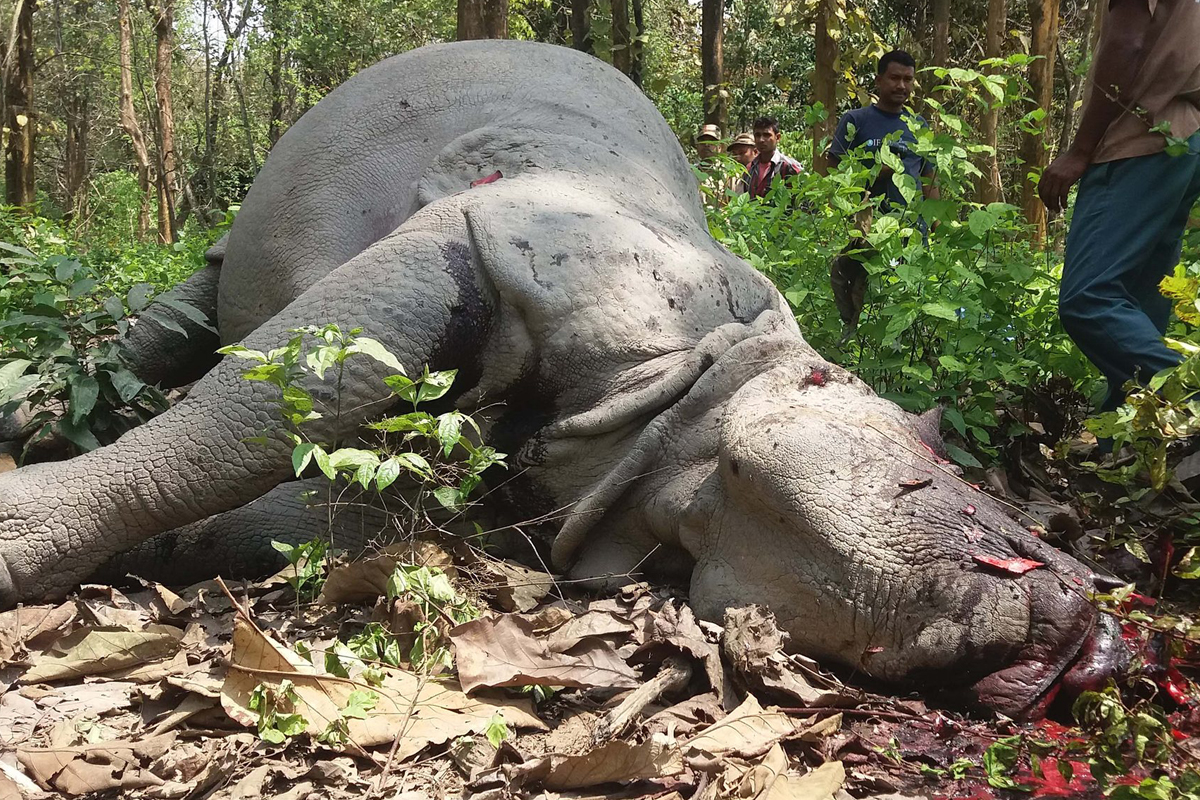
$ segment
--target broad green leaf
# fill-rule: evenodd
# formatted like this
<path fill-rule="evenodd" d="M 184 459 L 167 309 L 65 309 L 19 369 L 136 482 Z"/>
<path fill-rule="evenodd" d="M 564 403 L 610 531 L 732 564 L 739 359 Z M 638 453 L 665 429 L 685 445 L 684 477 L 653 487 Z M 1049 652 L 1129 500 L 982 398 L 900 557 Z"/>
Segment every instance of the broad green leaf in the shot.
<path fill-rule="evenodd" d="M 369 337 L 359 336 L 348 349 L 350 353 L 362 353 L 371 357 L 400 374 L 405 374 L 405 369 L 399 360 L 381 343 L 375 339 Z"/>
<path fill-rule="evenodd" d="M 260 363 L 267 363 L 267 359 L 266 354 L 260 351 L 251 349 L 239 344 L 225 346 L 218 349 L 217 352 L 224 355 L 231 355 L 243 359 L 256 361 Z"/>
<path fill-rule="evenodd" d="M 358 469 L 365 465 L 369 465 L 373 468 L 378 466 L 380 462 L 378 455 L 370 451 L 353 448 L 342 448 L 329 454 L 329 463 L 335 469 Z"/>
<path fill-rule="evenodd" d="M 105 310 L 113 320 L 121 320 L 125 315 L 125 309 L 121 299 L 115 296 L 110 296 L 104 302 L 103 306 Z"/>
<path fill-rule="evenodd" d="M 981 468 L 982 464 L 973 455 L 950 442 L 945 443 L 946 450 L 952 460 L 962 466 L 968 467 Z"/>
<path fill-rule="evenodd" d="M 72 422 L 77 425 L 93 410 L 99 395 L 99 383 L 93 375 L 79 374 L 70 379 L 70 409 Z"/>
<path fill-rule="evenodd" d="M 927 302 L 921 306 L 922 312 L 929 316 L 950 321 L 958 321 L 958 306 L 952 303 L 944 301 L 938 301 L 936 302 Z"/>
<path fill-rule="evenodd" d="M 457 370 L 446 370 L 427 374 L 422 380 L 417 396 L 416 402 L 420 403 L 439 399 L 449 391 L 457 375 Z"/>
<path fill-rule="evenodd" d="M 429 480 L 433 478 L 432 469 L 427 460 L 417 453 L 408 452 L 396 455 L 394 458 L 402 467 L 415 474 L 422 479 Z"/>
<path fill-rule="evenodd" d="M 308 442 L 304 442 L 294 448 L 292 454 L 292 461 L 295 476 L 300 477 L 304 470 L 308 465 L 312 459 L 316 445 Z"/>
<path fill-rule="evenodd" d="M 331 465 L 328 453 L 318 445 L 313 448 L 312 455 L 315 462 L 324 475 L 330 480 L 336 479 L 337 473 L 333 466 Z"/>
<path fill-rule="evenodd" d="M 444 456 L 449 457 L 454 448 L 459 443 L 464 416 L 461 412 L 451 412 L 442 415 L 438 418 L 437 437 L 442 447 Z"/>
<path fill-rule="evenodd" d="M 25 374 L 28 367 L 32 365 L 32 361 L 25 359 L 13 359 L 0 366 L 0 397 L 7 392 L 9 385 Z"/>
<path fill-rule="evenodd" d="M 400 475 L 402 467 L 398 460 L 394 458 L 389 458 L 381 463 L 375 475 L 376 487 L 378 491 L 383 491 L 395 482 Z"/>
<path fill-rule="evenodd" d="M 216 329 L 212 326 L 208 317 L 204 312 L 187 302 L 161 295 L 155 302 L 173 309 L 198 326 L 213 333 L 217 333 Z"/>
<path fill-rule="evenodd" d="M 140 312 L 146 308 L 150 295 L 153 290 L 152 284 L 146 283 L 139 283 L 130 289 L 126 298 L 126 302 L 130 310 L 135 313 Z"/>
<path fill-rule="evenodd" d="M 122 367 L 109 373 L 109 380 L 123 402 L 128 403 L 132 401 L 145 386 L 146 384 L 130 371 Z"/>
<path fill-rule="evenodd" d="M 976 209 L 971 212 L 968 218 L 968 226 L 972 233 L 981 239 L 985 236 L 987 232 L 995 228 L 999 221 L 997 217 L 992 213 L 983 209 Z"/>
<path fill-rule="evenodd" d="M 175 320 L 160 310 L 150 307 L 141 312 L 142 321 L 151 320 L 166 329 L 186 337 L 188 332 Z"/>
<path fill-rule="evenodd" d="M 443 508 L 454 513 L 460 513 L 463 509 L 463 498 L 460 491 L 457 487 L 445 486 L 436 488 L 433 492 L 435 498 Z"/>
<path fill-rule="evenodd" d="M 71 442 L 85 452 L 98 449 L 100 444 L 86 422 L 76 423 L 69 418 L 64 416 L 58 420 L 57 427 L 61 434 Z"/>

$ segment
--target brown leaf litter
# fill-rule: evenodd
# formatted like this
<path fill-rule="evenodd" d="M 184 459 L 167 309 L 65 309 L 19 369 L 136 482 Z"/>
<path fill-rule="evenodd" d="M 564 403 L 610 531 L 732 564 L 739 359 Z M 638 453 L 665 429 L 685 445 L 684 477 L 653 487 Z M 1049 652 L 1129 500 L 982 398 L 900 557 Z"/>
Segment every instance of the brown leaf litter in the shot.
<path fill-rule="evenodd" d="M 634 798 L 661 800 L 849 800 L 887 787 L 921 788 L 922 778 L 872 754 L 871 715 L 920 714 L 896 711 L 895 701 L 849 689 L 805 659 L 785 652 L 785 639 L 763 608 L 731 609 L 722 627 L 699 621 L 682 599 L 639 583 L 595 600 L 556 583 L 553 576 L 456 547 L 456 556 L 426 541 L 388 547 L 357 563 L 332 565 L 320 597 L 296 611 L 291 589 L 276 579 L 227 585 L 210 581 L 177 590 L 146 582 L 127 591 L 91 585 L 67 602 L 0 613 L 0 800 L 116 794 L 138 800 L 300 800 L 358 798 Z M 388 579 L 399 563 L 440 569 L 460 591 L 493 609 L 457 627 L 403 612 L 413 598 L 387 598 Z M 409 651 L 421 625 L 432 625 L 455 656 L 455 671 L 447 676 L 412 668 Z M 329 661 L 372 625 L 392 642 L 400 657 L 388 663 L 367 657 Z M 259 737 L 264 697 L 275 698 L 277 713 L 299 720 L 279 745 Z"/>

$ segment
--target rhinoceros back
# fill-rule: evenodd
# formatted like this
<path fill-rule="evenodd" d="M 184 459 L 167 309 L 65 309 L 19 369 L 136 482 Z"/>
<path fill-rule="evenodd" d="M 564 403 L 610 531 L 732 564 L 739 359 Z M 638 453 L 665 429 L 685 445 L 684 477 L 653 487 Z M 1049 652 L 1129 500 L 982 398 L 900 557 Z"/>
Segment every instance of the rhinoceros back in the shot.
<path fill-rule="evenodd" d="M 566 48 L 524 42 L 480 41 L 426 47 L 388 59 L 358 74 L 307 112 L 276 145 L 250 191 L 230 235 L 220 283 L 219 324 L 223 342 L 237 341 L 281 310 L 316 281 L 400 226 L 421 204 L 418 187 L 440 154 L 473 130 L 496 127 L 576 136 L 629 160 L 631 168 L 652 174 L 689 216 L 702 221 L 692 174 L 673 134 L 648 99 L 623 75 L 597 59 Z M 484 177 L 492 171 L 483 162 L 471 165 Z M 576 150 L 563 158 L 585 157 Z"/>

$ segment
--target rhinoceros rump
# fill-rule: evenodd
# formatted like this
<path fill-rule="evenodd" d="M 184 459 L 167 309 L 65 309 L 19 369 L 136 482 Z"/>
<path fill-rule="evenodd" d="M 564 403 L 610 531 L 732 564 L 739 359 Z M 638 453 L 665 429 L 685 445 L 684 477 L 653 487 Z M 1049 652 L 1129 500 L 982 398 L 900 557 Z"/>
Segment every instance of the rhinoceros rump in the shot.
<path fill-rule="evenodd" d="M 467 411 L 498 406 L 486 432 L 519 474 L 488 493 L 490 512 L 519 521 L 550 512 L 555 565 L 585 579 L 624 575 L 641 565 L 690 573 L 692 603 L 701 615 L 718 620 L 729 605 L 769 604 L 797 649 L 887 681 L 929 687 L 956 686 L 967 700 L 1014 715 L 1040 707 L 1062 682 L 1074 687 L 1105 677 L 1118 657 L 1113 637 L 1084 596 L 1093 576 L 1082 565 L 1036 539 L 928 454 L 936 433 L 807 346 L 786 303 L 763 276 L 711 240 L 685 157 L 658 112 L 627 79 L 598 61 L 567 49 L 516 42 L 473 42 L 431 47 L 392 58 L 358 75 L 308 112 L 279 142 L 251 190 L 224 247 L 180 293 L 216 308 L 221 340 L 266 350 L 304 324 L 334 322 L 384 341 L 410 369 L 459 367 L 457 406 Z M 64 594 L 106 559 L 164 532 L 151 549 L 179 572 L 249 558 L 285 526 L 305 523 L 269 390 L 240 378 L 241 364 L 226 359 L 208 371 L 183 403 L 108 447 L 61 464 L 26 467 L 0 477 L 0 596 L 4 604 Z M 340 422 L 328 416 L 312 426 L 314 439 L 345 438 L 386 409 L 382 366 L 365 359 L 349 362 Z M 181 343 L 147 322 L 134 337 L 144 373 L 165 377 L 205 368 L 214 342 L 199 335 Z M 1018 557 L 1043 564 L 1020 575 L 995 566 Z M 267 430 L 268 446 L 244 441 Z"/>

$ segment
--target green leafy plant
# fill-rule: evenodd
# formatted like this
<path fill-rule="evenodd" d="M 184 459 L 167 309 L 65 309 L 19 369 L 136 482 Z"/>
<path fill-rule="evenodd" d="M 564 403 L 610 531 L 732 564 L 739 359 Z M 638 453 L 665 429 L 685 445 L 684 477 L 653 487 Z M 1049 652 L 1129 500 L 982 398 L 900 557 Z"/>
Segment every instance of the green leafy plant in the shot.
<path fill-rule="evenodd" d="M 0 319 L 0 334 L 5 342 L 4 360 L 0 364 L 0 413 L 11 413 L 27 402 L 33 414 L 28 424 L 27 447 L 54 434 L 61 435 L 80 453 L 114 441 L 120 434 L 167 408 L 162 393 L 140 380 L 128 369 L 118 337 L 128 332 L 131 315 L 138 315 L 183 333 L 183 329 L 173 320 L 148 308 L 154 285 L 137 283 L 121 296 L 109 294 L 96 271 L 79 260 L 56 254 L 42 259 L 24 247 L 0 242 L 4 272 L 0 279 L 0 307 L 9 309 Z M 202 313 L 184 302 L 165 301 L 198 324 L 208 325 Z"/>
<path fill-rule="evenodd" d="M 808 173 L 774 187 L 766 203 L 738 195 L 723 206 L 707 209 L 712 235 L 772 279 L 791 306 L 809 342 L 826 357 L 850 369 L 881 394 L 913 412 L 943 405 L 945 421 L 955 434 L 950 453 L 961 464 L 972 467 L 998 455 L 1000 439 L 1028 433 L 1024 410 L 1050 380 L 1063 378 L 1078 387 L 1093 379 L 1094 371 L 1066 336 L 1057 318 L 1056 301 L 1061 265 L 1049 252 L 1032 250 L 1019 208 L 1003 203 L 980 204 L 973 201 L 978 159 L 990 149 L 977 141 L 967 121 L 949 110 L 951 101 L 985 106 L 1018 102 L 1025 92 L 1017 61 L 1004 61 L 991 73 L 957 69 L 938 72 L 947 82 L 944 101 L 929 103 L 929 127 L 915 127 L 912 148 L 935 167 L 940 197 L 927 199 L 888 147 L 881 147 L 878 158 L 853 153 L 827 175 Z M 850 336 L 845 335 L 829 279 L 832 260 L 847 253 L 859 260 L 869 277 L 861 320 Z M 881 198 L 865 196 L 886 170 L 909 203 L 884 211 Z M 870 210 L 870 230 L 862 230 L 854 219 Z M 785 137 L 783 150 L 802 145 L 798 139 Z M 938 224 L 926 243 L 921 228 Z"/>
<path fill-rule="evenodd" d="M 448 628 L 476 619 L 480 616 L 480 609 L 457 592 L 445 572 L 436 567 L 398 564 L 388 580 L 386 591 L 389 600 L 406 599 L 414 603 L 420 611 L 421 620 L 414 626 L 415 639 L 409 655 L 410 663 L 425 671 L 436 671 L 441 668 L 450 669 L 453 665 L 453 656 L 444 639 L 444 631 Z"/>
<path fill-rule="evenodd" d="M 289 739 L 304 732 L 307 727 L 307 722 L 303 716 L 295 711 L 300 700 L 291 681 L 284 679 L 277 688 L 261 683 L 252 691 L 249 701 L 249 708 L 258 714 L 258 735 L 262 740 L 272 744 L 283 744 Z"/>
<path fill-rule="evenodd" d="M 329 544 L 323 540 L 317 539 L 296 545 L 275 541 L 271 542 L 273 549 L 283 554 L 292 570 L 292 574 L 286 578 L 294 593 L 297 618 L 299 615 L 299 606 L 302 601 L 314 598 L 320 592 L 325 576 L 325 556 Z"/>

